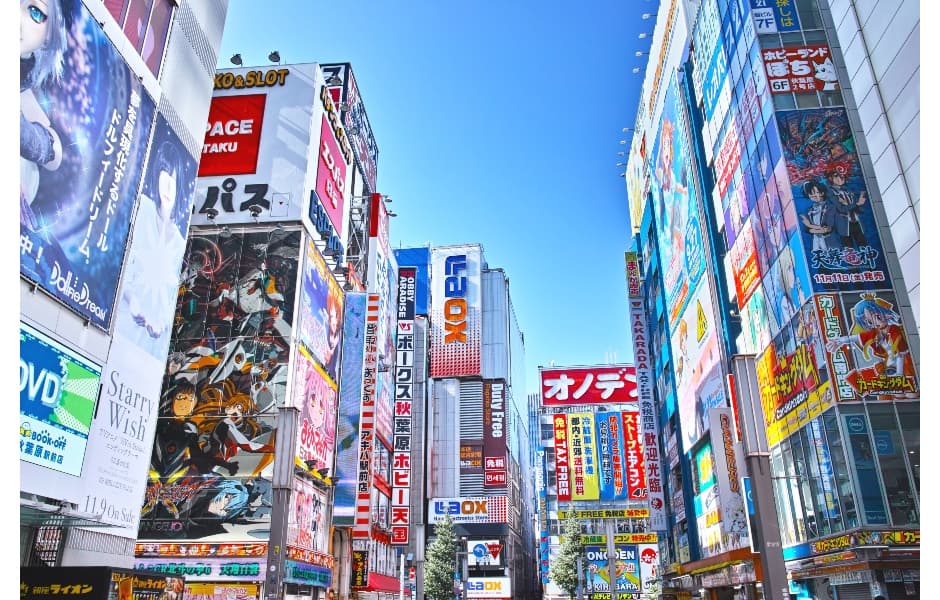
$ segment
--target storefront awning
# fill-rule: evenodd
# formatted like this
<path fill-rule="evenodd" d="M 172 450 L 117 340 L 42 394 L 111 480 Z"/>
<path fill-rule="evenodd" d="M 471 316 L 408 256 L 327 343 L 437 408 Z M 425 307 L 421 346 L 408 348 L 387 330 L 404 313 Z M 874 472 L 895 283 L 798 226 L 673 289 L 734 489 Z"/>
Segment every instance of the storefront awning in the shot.
<path fill-rule="evenodd" d="M 400 582 L 398 578 L 378 573 L 371 572 L 368 574 L 367 585 L 362 588 L 353 588 L 357 591 L 370 592 L 379 592 L 398 593 L 400 590 Z"/>

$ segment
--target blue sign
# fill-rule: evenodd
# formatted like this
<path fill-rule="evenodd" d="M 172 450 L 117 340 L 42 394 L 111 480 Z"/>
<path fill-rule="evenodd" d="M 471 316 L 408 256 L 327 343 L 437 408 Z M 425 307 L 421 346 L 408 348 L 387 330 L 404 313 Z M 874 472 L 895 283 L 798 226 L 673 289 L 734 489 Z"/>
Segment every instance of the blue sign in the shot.
<path fill-rule="evenodd" d="M 760 34 L 784 32 L 801 30 L 801 25 L 796 11 L 795 0 L 750 0 L 756 32 Z"/>

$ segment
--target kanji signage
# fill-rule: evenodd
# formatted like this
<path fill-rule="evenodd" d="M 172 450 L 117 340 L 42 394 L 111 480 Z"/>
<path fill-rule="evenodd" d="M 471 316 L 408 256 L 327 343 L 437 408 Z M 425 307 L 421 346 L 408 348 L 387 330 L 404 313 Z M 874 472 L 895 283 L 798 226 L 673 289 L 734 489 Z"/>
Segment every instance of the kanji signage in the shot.
<path fill-rule="evenodd" d="M 835 67 L 832 61 L 830 48 L 826 45 L 791 46 L 776 48 L 766 48 L 761 51 L 770 90 L 774 94 L 794 92 L 835 91 L 840 89 Z"/>

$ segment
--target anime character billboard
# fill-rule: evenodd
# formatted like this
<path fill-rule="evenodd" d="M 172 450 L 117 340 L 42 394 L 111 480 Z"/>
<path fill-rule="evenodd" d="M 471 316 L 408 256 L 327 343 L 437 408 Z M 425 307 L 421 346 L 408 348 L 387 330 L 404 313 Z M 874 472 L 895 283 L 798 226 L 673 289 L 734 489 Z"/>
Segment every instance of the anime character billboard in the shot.
<path fill-rule="evenodd" d="M 688 139 L 688 129 L 676 81 L 672 80 L 665 99 L 661 127 L 651 155 L 655 157 L 650 175 L 660 254 L 662 263 L 670 329 L 674 329 L 705 269 L 704 249 L 699 218 L 699 197 L 693 174 L 693 151 Z"/>
<path fill-rule="evenodd" d="M 878 291 L 855 294 L 822 294 L 817 296 L 816 301 L 824 331 L 829 363 L 840 400 L 877 399 L 919 399 L 919 385 L 906 334 L 897 309 L 897 299 L 892 292 Z"/>
<path fill-rule="evenodd" d="M 300 409 L 300 416 L 298 426 L 298 443 L 296 461 L 299 467 L 320 480 L 330 481 L 333 475 L 333 460 L 335 448 L 336 398 L 336 387 L 328 378 L 322 368 L 313 361 L 302 345 L 295 356 L 295 373 L 292 392 L 293 400 L 292 404 Z"/>
<path fill-rule="evenodd" d="M 327 540 L 330 527 L 326 520 L 327 510 L 327 500 L 325 492 L 316 488 L 310 481 L 295 476 L 291 501 L 291 510 L 288 517 L 288 523 L 287 544 L 311 551 L 325 553 L 329 550 Z"/>
<path fill-rule="evenodd" d="M 146 94 L 142 84 L 80 0 L 53 0 L 43 3 L 21 0 L 20 88 L 20 272 L 99 328 L 109 329 L 130 226 L 155 109 L 154 101 Z"/>
<path fill-rule="evenodd" d="M 339 348 L 342 330 L 343 312 L 343 296 L 342 291 L 312 239 L 306 238 L 299 312 L 298 337 L 334 383 L 338 382 Z"/>
<path fill-rule="evenodd" d="M 779 111 L 777 116 L 783 149 L 813 284 L 816 291 L 859 291 L 885 288 L 888 277 L 884 253 L 845 109 L 841 108 Z"/>
<path fill-rule="evenodd" d="M 139 534 L 139 538 L 224 539 L 267 536 L 270 518 L 271 472 L 274 456 L 276 406 L 285 402 L 289 350 L 300 249 L 300 231 L 268 231 L 192 236 L 185 256 L 173 337 L 163 388 L 163 392 Z"/>
<path fill-rule="evenodd" d="M 356 492 L 360 405 L 362 394 L 366 300 L 366 293 L 351 292 L 346 295 L 342 342 L 343 346 L 340 392 L 336 433 L 336 486 L 334 490 L 332 517 L 335 525 L 351 526 L 353 522 L 353 514 Z"/>

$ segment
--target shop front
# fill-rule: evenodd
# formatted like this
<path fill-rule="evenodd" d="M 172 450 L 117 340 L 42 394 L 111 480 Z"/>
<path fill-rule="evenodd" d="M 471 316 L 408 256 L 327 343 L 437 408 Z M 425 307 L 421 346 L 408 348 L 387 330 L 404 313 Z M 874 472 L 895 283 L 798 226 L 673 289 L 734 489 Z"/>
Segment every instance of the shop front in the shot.
<path fill-rule="evenodd" d="M 20 600 L 55 600 L 65 597 L 77 600 L 183 600 L 183 582 L 182 577 L 133 570 L 107 567 L 74 567 L 20 567 Z"/>
<path fill-rule="evenodd" d="M 190 600 L 227 600 L 234 597 L 244 600 L 261 600 L 264 577 L 267 570 L 266 544 L 215 544 L 137 543 L 135 569 L 156 575 L 180 577 L 185 578 L 185 599 Z"/>

